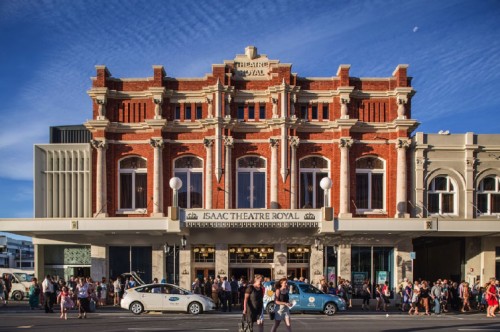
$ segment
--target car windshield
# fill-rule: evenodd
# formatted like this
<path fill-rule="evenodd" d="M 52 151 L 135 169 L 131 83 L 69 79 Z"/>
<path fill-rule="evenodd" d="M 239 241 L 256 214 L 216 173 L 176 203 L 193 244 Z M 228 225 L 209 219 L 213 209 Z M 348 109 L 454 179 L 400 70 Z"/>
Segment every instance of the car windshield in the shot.
<path fill-rule="evenodd" d="M 20 282 L 31 282 L 33 275 L 25 273 L 21 273 L 17 272 L 13 274 L 15 275 L 15 276 L 19 281 Z"/>
<path fill-rule="evenodd" d="M 307 284 L 300 284 L 298 285 L 300 288 L 301 292 L 311 294 L 322 294 L 324 293 L 315 287 L 311 285 Z"/>

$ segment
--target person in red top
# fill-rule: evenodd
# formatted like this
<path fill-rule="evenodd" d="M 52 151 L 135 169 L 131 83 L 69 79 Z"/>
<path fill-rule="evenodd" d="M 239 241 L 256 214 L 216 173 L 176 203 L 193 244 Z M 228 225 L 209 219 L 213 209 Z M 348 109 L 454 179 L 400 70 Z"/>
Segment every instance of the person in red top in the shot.
<path fill-rule="evenodd" d="M 495 280 L 496 279 L 492 278 L 490 279 L 490 283 L 488 286 L 486 290 L 486 299 L 488 304 L 487 313 L 487 317 L 495 317 L 495 311 L 499 305 L 497 297 L 497 293 L 495 284 Z"/>

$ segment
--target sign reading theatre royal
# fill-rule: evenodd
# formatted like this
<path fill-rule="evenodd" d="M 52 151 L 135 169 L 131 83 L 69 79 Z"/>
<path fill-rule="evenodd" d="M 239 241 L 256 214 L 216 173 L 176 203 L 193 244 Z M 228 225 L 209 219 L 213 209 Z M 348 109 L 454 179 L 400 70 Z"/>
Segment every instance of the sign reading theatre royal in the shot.
<path fill-rule="evenodd" d="M 240 54 L 235 57 L 234 62 L 234 78 L 239 79 L 270 79 L 269 75 L 272 64 L 277 64 L 280 62 L 277 60 L 269 60 L 267 56 L 262 54 L 263 55 L 257 54 L 257 50 L 254 46 L 250 46 L 245 49 L 245 55 Z"/>
<path fill-rule="evenodd" d="M 181 212 L 181 220 L 185 222 L 187 227 L 233 227 L 237 228 L 244 227 L 276 227 L 280 228 L 285 227 L 318 227 L 322 214 L 321 210 L 316 209 L 312 210 L 271 210 L 267 209 L 261 211 L 253 209 L 249 210 L 241 209 L 222 210 L 218 209 L 210 210 L 205 210 L 183 209 Z"/>

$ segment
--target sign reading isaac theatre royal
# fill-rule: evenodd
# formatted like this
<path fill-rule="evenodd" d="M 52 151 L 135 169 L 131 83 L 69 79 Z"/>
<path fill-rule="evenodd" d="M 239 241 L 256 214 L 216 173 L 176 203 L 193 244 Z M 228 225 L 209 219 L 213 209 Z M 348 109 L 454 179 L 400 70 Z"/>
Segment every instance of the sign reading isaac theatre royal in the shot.
<path fill-rule="evenodd" d="M 299 227 L 317 227 L 321 218 L 322 210 L 262 210 L 262 211 L 238 209 L 239 210 L 199 210 L 185 209 L 181 211 L 181 220 L 185 222 L 187 227 L 232 227 L 236 228 L 247 227 L 272 227 L 276 228 Z"/>
<path fill-rule="evenodd" d="M 270 70 L 273 65 L 280 62 L 277 60 L 269 60 L 267 56 L 258 54 L 256 47 L 250 46 L 245 49 L 245 54 L 241 54 L 237 55 L 233 62 L 234 66 L 234 79 L 269 79 Z"/>

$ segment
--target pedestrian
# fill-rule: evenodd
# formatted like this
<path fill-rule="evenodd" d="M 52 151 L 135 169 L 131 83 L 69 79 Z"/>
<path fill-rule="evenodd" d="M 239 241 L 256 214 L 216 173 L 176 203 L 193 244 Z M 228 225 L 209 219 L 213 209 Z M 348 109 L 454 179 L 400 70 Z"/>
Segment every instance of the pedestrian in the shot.
<path fill-rule="evenodd" d="M 495 284 L 495 280 L 496 279 L 492 278 L 489 284 L 486 289 L 485 295 L 488 306 L 487 309 L 487 317 L 496 317 L 495 312 L 498 307 L 499 303 L 497 297 L 497 292 Z"/>
<path fill-rule="evenodd" d="M 410 309 L 412 301 L 412 283 L 409 281 L 407 281 L 406 284 L 403 289 L 402 303 L 402 311 L 406 311 L 405 312 L 409 309 Z"/>
<path fill-rule="evenodd" d="M 219 282 L 216 278 L 212 284 L 212 290 L 211 292 L 213 301 L 216 306 L 216 310 L 219 310 L 220 303 L 219 298 Z"/>
<path fill-rule="evenodd" d="M 439 278 L 435 283 L 431 289 L 430 295 L 434 302 L 434 312 L 437 316 L 441 314 L 441 304 L 442 292 L 441 281 Z"/>
<path fill-rule="evenodd" d="M 44 305 L 45 313 L 53 313 L 52 306 L 52 295 L 54 292 L 54 288 L 50 274 L 49 276 L 48 274 L 42 283 L 42 289 L 44 297 Z"/>
<path fill-rule="evenodd" d="M 464 283 L 463 294 L 463 304 L 461 312 L 463 313 L 467 311 L 470 311 L 470 299 L 471 291 L 468 283 L 466 282 Z"/>
<path fill-rule="evenodd" d="M 118 276 L 115 281 L 113 285 L 114 293 L 114 306 L 119 306 L 122 295 L 122 288 L 123 286 L 121 280 L 121 276 Z"/>
<path fill-rule="evenodd" d="M 425 310 L 425 315 L 430 315 L 429 310 L 429 299 L 430 295 L 429 294 L 429 290 L 427 281 L 423 280 L 421 286 L 420 291 L 420 295 L 421 303 Z"/>
<path fill-rule="evenodd" d="M 390 298 L 391 294 L 388 281 L 385 281 L 384 285 L 382 286 L 382 290 L 383 308 L 384 311 L 387 312 L 387 308 L 390 303 Z"/>
<path fill-rule="evenodd" d="M 230 284 L 231 288 L 231 298 L 232 306 L 236 306 L 238 303 L 238 287 L 239 287 L 237 279 L 233 274 Z"/>
<path fill-rule="evenodd" d="M 369 304 L 371 296 L 370 286 L 369 281 L 370 280 L 366 279 L 363 284 L 362 287 L 361 295 L 363 299 L 362 308 L 362 310 L 369 310 Z"/>
<path fill-rule="evenodd" d="M 6 297 L 5 293 L 6 294 L 5 282 L 3 277 L 0 277 L 0 301 L 2 301 L 4 306 L 8 305 L 7 304 Z"/>
<path fill-rule="evenodd" d="M 28 295 L 29 303 L 31 310 L 35 310 L 39 305 L 40 293 L 40 287 L 39 287 L 37 278 L 32 278 L 32 282 L 29 289 Z"/>
<path fill-rule="evenodd" d="M 201 294 L 201 288 L 199 278 L 195 278 L 194 282 L 192 284 L 191 288 L 193 293 L 196 294 Z"/>
<path fill-rule="evenodd" d="M 412 315 L 413 314 L 418 315 L 419 313 L 418 308 L 419 310 L 420 294 L 420 284 L 418 280 L 414 282 L 413 290 L 411 300 L 411 307 L 408 313 L 408 314 Z"/>
<path fill-rule="evenodd" d="M 4 293 L 5 305 L 7 305 L 12 287 L 12 275 L 7 273 L 5 274 L 4 275 Z"/>
<path fill-rule="evenodd" d="M 226 276 L 223 277 L 222 287 L 223 295 L 222 299 L 222 304 L 223 310 L 225 313 L 228 309 L 228 311 L 231 312 L 231 285 Z"/>
<path fill-rule="evenodd" d="M 294 305 L 290 301 L 289 297 L 288 288 L 287 278 L 281 278 L 275 285 L 275 318 L 273 326 L 270 332 L 276 332 L 282 320 L 286 321 L 285 322 L 286 328 L 288 332 L 291 332 L 290 308 Z"/>
<path fill-rule="evenodd" d="M 383 299 L 382 294 L 381 287 L 378 283 L 375 288 L 375 292 L 376 306 L 376 311 L 377 311 L 381 310 Z"/>
<path fill-rule="evenodd" d="M 246 289 L 243 304 L 243 314 L 248 322 L 249 322 L 253 332 L 253 324 L 256 323 L 258 328 L 258 332 L 263 332 L 264 328 L 263 317 L 264 313 L 263 302 L 264 292 L 265 290 L 262 284 L 263 275 L 255 274 L 253 284 L 248 285 Z"/>
<path fill-rule="evenodd" d="M 81 277 L 77 286 L 77 292 L 78 304 L 79 312 L 78 319 L 85 318 L 87 318 L 87 314 L 90 310 L 89 306 L 90 304 L 90 290 L 89 285 L 86 281 L 85 278 Z"/>
<path fill-rule="evenodd" d="M 73 308 L 74 304 L 71 298 L 68 287 L 64 286 L 63 286 L 60 293 L 59 294 L 57 300 L 58 303 L 60 303 L 61 313 L 60 318 L 63 319 L 67 320 L 67 314 L 68 310 Z"/>
<path fill-rule="evenodd" d="M 210 297 L 211 299 L 212 295 L 212 277 L 207 277 L 204 284 L 204 292 L 205 296 Z"/>

